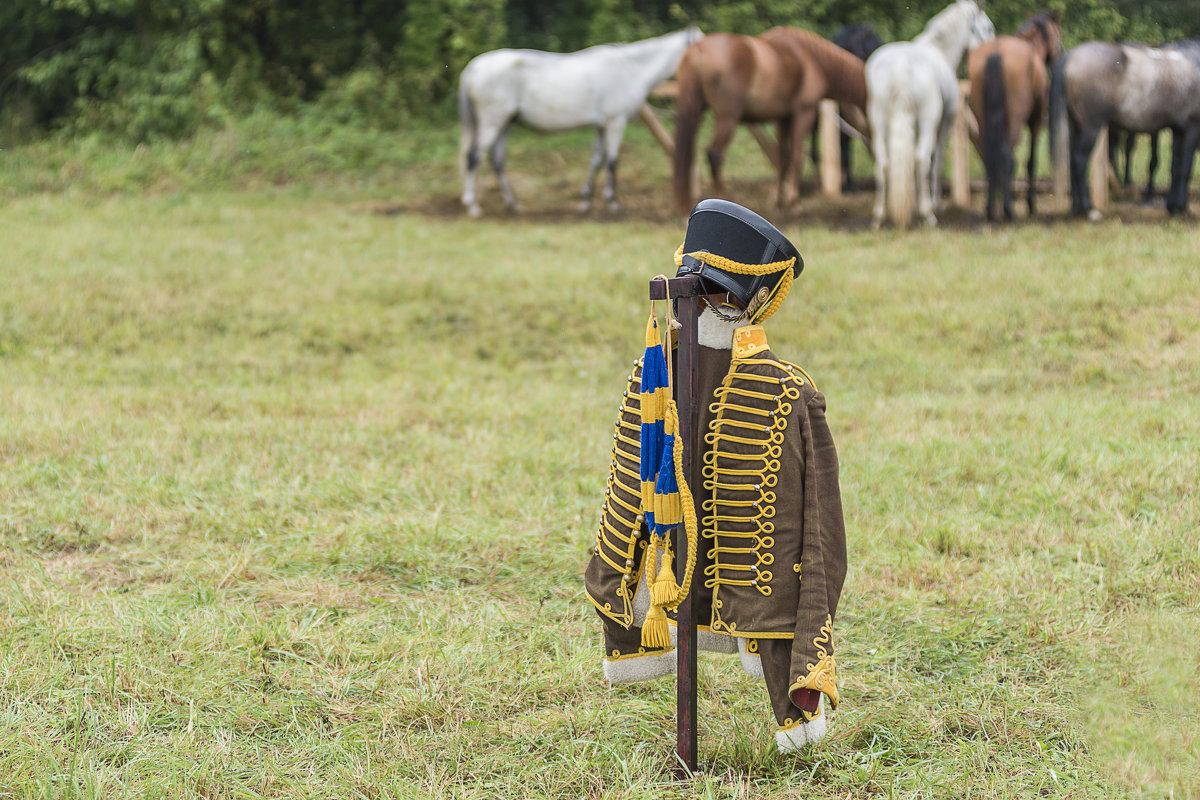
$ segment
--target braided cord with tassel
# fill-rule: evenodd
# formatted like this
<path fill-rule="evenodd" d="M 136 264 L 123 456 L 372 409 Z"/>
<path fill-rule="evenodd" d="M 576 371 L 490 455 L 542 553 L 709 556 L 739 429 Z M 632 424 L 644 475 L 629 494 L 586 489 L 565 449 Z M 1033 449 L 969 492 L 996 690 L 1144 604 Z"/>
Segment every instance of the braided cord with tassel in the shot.
<path fill-rule="evenodd" d="M 676 402 L 672 399 L 667 402 L 664 424 L 665 437 L 662 467 L 659 472 L 655 495 L 655 526 L 647 558 L 655 558 L 659 547 L 663 552 L 662 563 L 651 587 L 651 606 L 642 627 L 642 647 L 670 647 L 670 637 L 666 611 L 677 609 L 690 589 L 696 559 L 697 537 L 697 523 L 693 497 L 687 484 L 682 462 L 682 447 L 675 447 L 679 424 L 678 411 Z M 669 534 L 682 522 L 686 537 L 687 557 L 682 586 L 676 583 L 673 569 Z"/>

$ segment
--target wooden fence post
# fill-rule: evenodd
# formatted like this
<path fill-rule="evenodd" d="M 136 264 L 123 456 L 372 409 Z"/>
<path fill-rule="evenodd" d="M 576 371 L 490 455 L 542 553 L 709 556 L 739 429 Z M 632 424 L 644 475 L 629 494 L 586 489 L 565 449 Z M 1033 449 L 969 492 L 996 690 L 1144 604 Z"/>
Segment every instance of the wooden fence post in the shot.
<path fill-rule="evenodd" d="M 818 122 L 821 154 L 820 173 L 821 186 L 824 196 L 837 198 L 841 196 L 842 175 L 841 170 L 841 145 L 838 122 L 838 105 L 835 100 L 820 100 Z"/>
<path fill-rule="evenodd" d="M 954 205 L 969 209 L 971 200 L 970 175 L 970 138 L 969 117 L 973 116 L 966 101 L 969 90 L 969 82 L 959 81 L 960 99 L 959 107 L 954 119 L 951 138 L 951 200 Z"/>

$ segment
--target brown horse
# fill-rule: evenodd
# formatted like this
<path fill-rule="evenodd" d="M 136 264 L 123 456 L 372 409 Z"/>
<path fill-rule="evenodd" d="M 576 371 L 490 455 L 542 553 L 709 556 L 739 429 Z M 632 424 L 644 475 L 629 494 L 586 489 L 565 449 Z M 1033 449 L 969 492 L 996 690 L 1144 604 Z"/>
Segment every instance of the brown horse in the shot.
<path fill-rule="evenodd" d="M 777 27 L 757 37 L 723 33 L 711 34 L 687 48 L 676 72 L 678 91 L 674 163 L 675 205 L 685 214 L 693 204 L 691 177 L 697 131 L 703 110 L 712 108 L 715 116 L 714 135 L 707 152 L 716 195 L 723 194 L 721 171 L 724 155 L 739 122 L 775 122 L 779 146 L 778 201 L 781 210 L 790 206 L 798 196 L 796 169 L 800 162 L 805 138 L 814 125 L 819 100 L 829 98 L 861 110 L 867 102 L 863 60 L 815 34 L 795 28 Z"/>
<path fill-rule="evenodd" d="M 1014 150 L 1025 126 L 1030 129 L 1027 200 L 1029 216 L 1035 215 L 1035 179 L 1037 139 L 1049 102 L 1049 66 L 1064 53 L 1057 12 L 1041 12 L 1029 18 L 1014 36 L 1000 36 L 971 51 L 968 56 L 970 87 L 969 103 L 979 125 L 979 135 L 975 142 L 985 165 L 988 183 L 986 207 L 987 220 L 995 219 L 994 200 L 1002 193 L 1003 212 L 1007 220 L 1013 220 L 1012 185 L 1014 166 Z"/>

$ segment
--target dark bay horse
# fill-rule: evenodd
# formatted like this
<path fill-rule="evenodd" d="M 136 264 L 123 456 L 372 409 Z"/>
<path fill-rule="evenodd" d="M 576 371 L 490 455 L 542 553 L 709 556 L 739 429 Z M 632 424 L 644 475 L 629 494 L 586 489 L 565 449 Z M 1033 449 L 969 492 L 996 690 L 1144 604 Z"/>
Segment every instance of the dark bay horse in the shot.
<path fill-rule="evenodd" d="M 971 51 L 968 56 L 968 72 L 970 83 L 969 103 L 979 125 L 979 135 L 976 145 L 985 164 L 987 180 L 986 218 L 995 219 L 995 200 L 1001 195 L 1004 215 L 1007 220 L 1013 220 L 1012 187 L 1014 168 L 1014 151 L 1025 127 L 1030 130 L 1030 147 L 1027 167 L 1028 183 L 1026 198 L 1029 216 L 1035 216 L 1035 186 L 1037 138 L 1049 104 L 1049 67 L 1064 53 L 1057 12 L 1041 12 L 1028 19 L 1014 35 L 999 36 Z"/>
<path fill-rule="evenodd" d="M 814 33 L 782 26 L 755 37 L 725 33 L 711 34 L 687 48 L 676 72 L 678 91 L 674 163 L 675 205 L 684 214 L 693 204 L 691 178 L 697 131 L 704 109 L 712 108 L 715 119 L 713 138 L 707 150 L 716 195 L 722 194 L 721 167 L 738 122 L 774 122 L 779 145 L 778 198 L 780 209 L 792 206 L 798 195 L 796 171 L 806 136 L 814 125 L 819 101 L 828 98 L 863 110 L 866 98 L 863 61 Z"/>
<path fill-rule="evenodd" d="M 1159 48 L 1089 41 L 1070 50 L 1053 69 L 1051 93 L 1052 126 L 1067 125 L 1069 134 L 1072 210 L 1075 215 L 1097 220 L 1100 214 L 1093 208 L 1087 180 L 1088 161 L 1101 127 L 1114 123 L 1130 132 L 1147 133 L 1170 127 L 1173 134 L 1171 182 L 1166 198 L 1167 211 L 1173 215 L 1187 212 L 1188 190 L 1196 148 L 1200 140 L 1200 57 L 1178 48 Z"/>

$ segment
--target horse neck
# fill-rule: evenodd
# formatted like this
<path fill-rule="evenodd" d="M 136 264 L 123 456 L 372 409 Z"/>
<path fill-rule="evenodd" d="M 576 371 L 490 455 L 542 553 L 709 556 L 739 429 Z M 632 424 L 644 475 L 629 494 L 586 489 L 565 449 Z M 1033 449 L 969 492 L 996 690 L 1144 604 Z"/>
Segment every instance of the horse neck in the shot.
<path fill-rule="evenodd" d="M 956 4 L 938 15 L 928 23 L 924 31 L 913 40 L 912 42 L 929 46 L 941 53 L 953 71 L 957 69 L 970 40 L 970 30 L 960 6 Z"/>
<path fill-rule="evenodd" d="M 689 43 L 689 30 L 686 29 L 665 35 L 624 45 L 631 60 L 639 62 L 643 66 L 645 74 L 651 78 L 655 85 L 667 79 L 675 70 L 682 55 Z"/>
<path fill-rule="evenodd" d="M 1029 42 L 1037 54 L 1039 59 L 1048 65 L 1057 57 L 1054 41 L 1062 39 L 1055 29 L 1053 33 L 1051 28 L 1043 19 L 1036 17 L 1029 21 L 1017 31 L 1017 36 Z"/>

